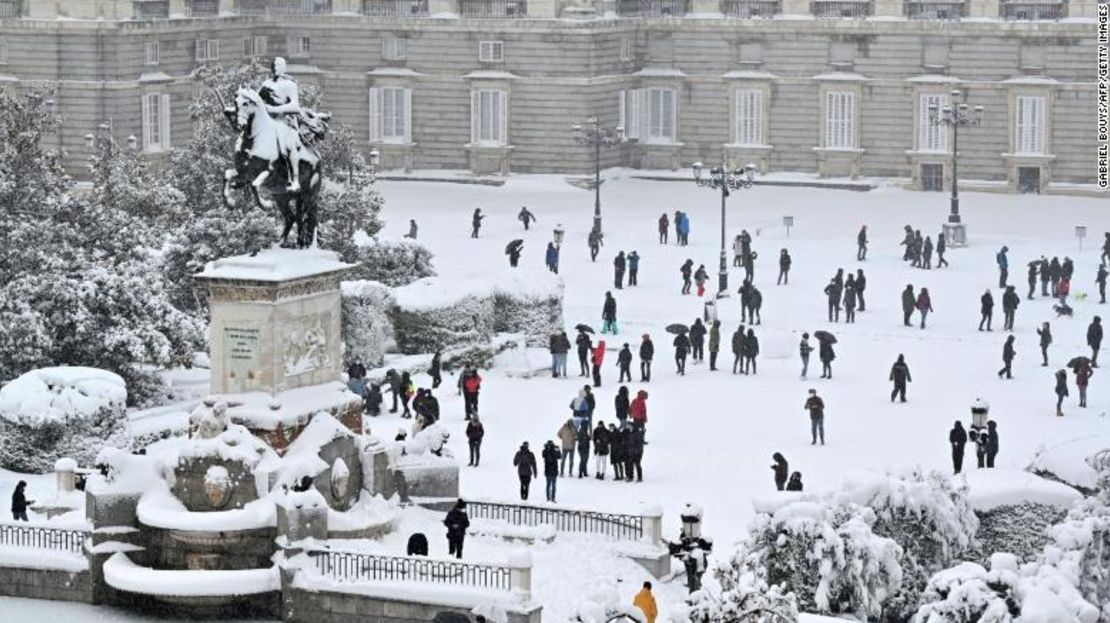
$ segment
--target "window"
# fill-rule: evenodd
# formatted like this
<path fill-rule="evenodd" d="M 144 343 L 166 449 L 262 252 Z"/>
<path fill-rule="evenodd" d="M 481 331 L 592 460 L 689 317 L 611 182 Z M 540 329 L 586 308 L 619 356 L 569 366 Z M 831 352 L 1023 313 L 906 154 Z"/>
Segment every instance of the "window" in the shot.
<path fill-rule="evenodd" d="M 620 62 L 629 62 L 633 60 L 633 41 L 631 37 L 623 37 L 620 41 Z"/>
<path fill-rule="evenodd" d="M 142 141 L 143 150 L 147 152 L 159 152 L 168 150 L 170 146 L 170 99 L 168 94 L 152 93 L 143 96 L 141 100 L 142 128 Z"/>
<path fill-rule="evenodd" d="M 302 58 L 311 56 L 311 38 L 307 36 L 296 36 L 291 39 L 289 47 L 289 54 L 293 57 L 300 57 Z"/>
<path fill-rule="evenodd" d="M 921 190 L 938 192 L 943 191 L 944 182 L 943 171 L 943 165 L 934 163 L 924 163 L 920 165 L 920 182 Z"/>
<path fill-rule="evenodd" d="M 219 59 L 219 40 L 211 39 L 207 40 L 201 39 L 195 40 L 195 60 L 199 62 L 215 61 Z"/>
<path fill-rule="evenodd" d="M 149 41 L 144 44 L 145 54 L 145 65 L 158 65 L 160 61 L 160 47 L 158 41 Z"/>
<path fill-rule="evenodd" d="M 479 52 L 479 58 L 480 62 L 503 62 L 503 42 L 499 41 L 480 41 Z"/>
<path fill-rule="evenodd" d="M 945 107 L 949 106 L 949 96 L 945 94 L 921 94 L 918 115 L 919 132 L 917 150 L 925 152 L 948 152 L 948 138 L 949 134 L 947 126 L 939 125 L 933 122 L 930 116 L 930 108 L 935 107 L 938 117 Z"/>
<path fill-rule="evenodd" d="M 756 146 L 764 144 L 763 133 L 763 91 L 759 89 L 736 89 L 735 94 L 735 131 L 734 140 L 736 144 Z"/>
<path fill-rule="evenodd" d="M 648 88 L 621 91 L 619 99 L 619 122 L 625 129 L 626 137 L 652 143 L 676 143 L 676 117 L 675 90 L 664 88 Z"/>
<path fill-rule="evenodd" d="M 387 60 L 392 60 L 396 61 L 405 60 L 407 56 L 407 40 L 403 38 L 395 37 L 383 39 L 383 58 Z"/>
<path fill-rule="evenodd" d="M 397 87 L 370 88 L 370 142 L 376 142 L 406 144 L 411 142 L 411 90 L 407 88 Z"/>
<path fill-rule="evenodd" d="M 266 36 L 254 36 L 243 38 L 243 56 L 247 57 L 262 56 L 267 55 L 268 45 L 268 40 Z"/>
<path fill-rule="evenodd" d="M 482 89 L 472 91 L 472 135 L 471 142 L 476 145 L 493 146 L 502 146 L 507 144 L 507 94 L 504 90 Z"/>
<path fill-rule="evenodd" d="M 825 126 L 825 148 L 832 149 L 852 149 L 856 148 L 855 133 L 855 92 L 829 91 L 826 95 Z"/>
<path fill-rule="evenodd" d="M 8 48 L 6 40 L 0 38 L 0 65 L 7 64 L 8 62 Z"/>
<path fill-rule="evenodd" d="M 1040 155 L 1045 153 L 1045 118 L 1046 98 L 1042 96 L 1018 96 L 1015 100 L 1015 124 L 1014 151 L 1018 154 L 1025 154 Z"/>

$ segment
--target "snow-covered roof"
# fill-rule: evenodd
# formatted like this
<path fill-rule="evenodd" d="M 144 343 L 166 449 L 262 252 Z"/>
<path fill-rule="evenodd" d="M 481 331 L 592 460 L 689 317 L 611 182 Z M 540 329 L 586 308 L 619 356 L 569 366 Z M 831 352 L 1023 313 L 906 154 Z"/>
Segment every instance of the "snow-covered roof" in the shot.
<path fill-rule="evenodd" d="M 208 263 L 203 271 L 195 275 L 196 278 L 273 282 L 286 281 L 344 271 L 355 266 L 341 261 L 335 252 L 316 248 L 310 249 L 287 249 L 275 247 L 252 255 L 241 255 L 221 259 Z"/>
<path fill-rule="evenodd" d="M 127 395 L 125 381 L 116 373 L 89 367 L 67 367 L 63 366 L 32 370 L 18 377 L 0 389 L 0 418 L 11 422 L 36 424 L 51 421 L 65 421 L 76 418 L 87 418 L 106 408 L 123 408 Z"/>
<path fill-rule="evenodd" d="M 468 297 L 484 298 L 503 292 L 518 297 L 544 299 L 561 296 L 564 287 L 562 279 L 549 271 L 536 269 L 508 269 L 501 271 L 488 271 L 484 273 L 461 278 L 428 277 L 392 290 L 398 307 L 408 310 L 427 310 L 448 307 Z"/>
<path fill-rule="evenodd" d="M 174 78 L 165 72 L 159 71 L 152 72 L 145 72 L 140 74 L 137 82 L 141 83 L 170 82 L 174 80 Z"/>

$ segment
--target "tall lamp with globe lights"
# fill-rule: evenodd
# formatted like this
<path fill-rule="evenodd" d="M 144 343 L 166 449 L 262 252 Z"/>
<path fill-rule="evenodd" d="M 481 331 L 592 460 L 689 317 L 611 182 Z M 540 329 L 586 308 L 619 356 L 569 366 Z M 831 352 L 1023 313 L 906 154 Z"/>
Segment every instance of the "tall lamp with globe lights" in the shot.
<path fill-rule="evenodd" d="M 695 183 L 699 186 L 721 191 L 720 265 L 719 270 L 719 285 L 717 298 L 728 297 L 728 259 L 726 245 L 726 199 L 730 196 L 730 191 L 750 188 L 754 184 L 755 165 L 751 164 L 731 169 L 724 165 L 714 167 L 706 171 L 702 162 L 696 162 L 691 166 Z"/>

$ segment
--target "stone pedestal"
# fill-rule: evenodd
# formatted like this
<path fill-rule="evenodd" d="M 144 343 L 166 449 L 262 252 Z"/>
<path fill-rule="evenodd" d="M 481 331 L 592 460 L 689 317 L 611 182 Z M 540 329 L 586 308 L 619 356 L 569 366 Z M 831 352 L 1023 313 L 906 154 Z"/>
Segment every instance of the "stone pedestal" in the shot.
<path fill-rule="evenodd" d="M 211 391 L 216 394 L 263 392 L 273 395 L 283 391 L 335 381 L 341 377 L 340 277 L 353 265 L 342 263 L 333 252 L 318 250 L 269 249 L 252 256 L 237 256 L 212 262 L 195 278 L 207 287 L 211 318 Z"/>

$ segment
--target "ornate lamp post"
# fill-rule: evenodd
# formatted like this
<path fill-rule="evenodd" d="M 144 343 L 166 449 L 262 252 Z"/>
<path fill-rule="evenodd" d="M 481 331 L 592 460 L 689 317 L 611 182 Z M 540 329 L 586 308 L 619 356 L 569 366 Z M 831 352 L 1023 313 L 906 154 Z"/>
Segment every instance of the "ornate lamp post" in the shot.
<path fill-rule="evenodd" d="M 958 181 L 958 135 L 960 127 L 979 126 L 982 120 L 984 109 L 980 104 L 970 108 L 967 99 L 967 94 L 957 90 L 952 90 L 950 105 L 941 108 L 931 104 L 928 109 L 929 120 L 933 125 L 950 127 L 952 139 L 951 152 L 951 164 L 952 174 L 951 184 L 950 213 L 948 221 L 943 227 L 948 243 L 953 246 L 962 246 L 966 244 L 966 227 L 961 221 L 959 210 Z M 958 101 L 962 97 L 962 101 Z"/>
<path fill-rule="evenodd" d="M 723 165 L 711 168 L 708 176 L 704 176 L 704 170 L 702 162 L 695 162 L 692 166 L 694 181 L 698 186 L 721 190 L 721 217 L 719 285 L 718 298 L 728 297 L 728 261 L 726 245 L 726 200 L 732 190 L 736 190 L 750 188 L 754 181 L 755 165 L 750 164 L 731 170 Z"/>
<path fill-rule="evenodd" d="M 593 229 L 601 234 L 602 224 L 600 196 L 600 155 L 602 146 L 607 148 L 617 146 L 625 141 L 624 127 L 620 126 L 612 127 L 603 127 L 597 117 L 590 117 L 586 122 L 586 127 L 576 124 L 572 127 L 576 144 L 584 146 L 592 146 L 594 150 L 594 174 L 595 197 Z"/>

